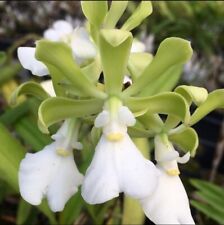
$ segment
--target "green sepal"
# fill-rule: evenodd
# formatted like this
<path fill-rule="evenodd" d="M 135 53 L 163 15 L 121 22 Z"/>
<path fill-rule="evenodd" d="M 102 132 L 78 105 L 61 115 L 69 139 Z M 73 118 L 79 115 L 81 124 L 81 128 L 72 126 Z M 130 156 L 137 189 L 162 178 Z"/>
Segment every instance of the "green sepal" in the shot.
<path fill-rule="evenodd" d="M 190 115 L 186 102 L 182 96 L 176 93 L 172 93 L 168 92 L 166 93 L 162 93 L 154 96 L 146 97 L 131 97 L 127 98 L 125 102 L 129 109 L 133 112 L 139 111 L 147 109 L 148 112 L 151 113 L 169 114 L 175 116 L 184 122 L 188 122 Z"/>
<path fill-rule="evenodd" d="M 52 69 L 53 68 L 49 67 L 49 64 L 55 67 L 64 77 L 66 79 L 71 82 L 72 85 L 85 95 L 93 97 L 101 98 L 105 98 L 106 97 L 105 93 L 99 91 L 89 79 L 84 75 L 79 67 L 75 62 L 74 57 L 73 57 L 71 48 L 64 43 L 60 42 L 54 42 L 43 40 L 41 40 L 36 43 L 36 59 L 37 59 L 41 61 L 52 70 Z"/>
<path fill-rule="evenodd" d="M 210 93 L 209 92 L 207 99 L 197 108 L 193 114 L 190 119 L 189 125 L 191 126 L 198 122 L 200 120 L 212 111 L 218 108 L 224 108 L 224 89 L 219 89 L 214 91 Z"/>
<path fill-rule="evenodd" d="M 18 97 L 21 95 L 25 94 L 26 95 L 31 95 L 36 97 L 40 99 L 41 100 L 45 100 L 45 99 L 50 97 L 49 95 L 40 84 L 35 82 L 30 81 L 25 83 L 24 83 L 19 86 L 12 94 L 9 101 L 10 105 L 16 105 Z"/>
<path fill-rule="evenodd" d="M 206 102 L 207 96 L 208 98 L 208 93 L 206 89 L 204 88 L 193 86 L 181 85 L 176 88 L 175 91 L 176 92 L 182 95 L 188 103 L 190 106 L 192 103 L 192 102 L 196 104 L 194 105 L 200 106 L 205 100 Z"/>
<path fill-rule="evenodd" d="M 169 135 L 169 139 L 172 143 L 176 144 L 179 148 L 185 152 L 190 152 L 192 158 L 193 157 L 194 157 L 196 153 L 196 149 L 198 148 L 198 144 L 199 144 L 197 132 L 192 128 L 188 127 L 187 127 L 186 128 L 177 132 L 173 133 Z"/>
<path fill-rule="evenodd" d="M 152 13 L 153 9 L 152 10 L 152 5 L 150 1 L 141 1 L 141 2 L 134 12 L 123 25 L 121 29 L 130 31 L 135 28 L 142 23 L 142 21 Z"/>
<path fill-rule="evenodd" d="M 99 27 L 103 22 L 108 10 L 108 5 L 107 1 L 81 1 L 81 6 L 83 13 L 89 22 L 91 24 L 97 27 Z"/>
<path fill-rule="evenodd" d="M 114 28 L 122 15 L 127 7 L 128 3 L 128 1 L 112 1 L 111 4 L 110 8 L 106 16 L 104 24 L 104 27 L 110 29 Z"/>
<path fill-rule="evenodd" d="M 49 133 L 48 128 L 50 126 L 58 122 L 68 118 L 75 117 L 79 117 L 88 116 L 97 113 L 101 111 L 103 106 L 103 101 L 99 99 L 78 100 L 68 99 L 70 98 L 56 97 L 51 97 L 53 98 L 49 98 L 42 102 L 39 108 L 38 112 L 38 116 L 39 118 L 38 123 L 40 130 L 44 133 Z"/>
<path fill-rule="evenodd" d="M 146 67 L 147 66 L 149 65 L 153 58 L 153 56 L 151 54 L 147 53 L 143 52 L 145 53 L 137 52 L 139 53 L 131 53 L 129 58 L 128 65 L 128 70 L 131 75 L 133 81 L 135 81 L 142 73 Z"/>
<path fill-rule="evenodd" d="M 175 65 L 178 65 L 183 64 L 189 60 L 191 58 L 192 54 L 192 49 L 190 45 L 190 42 L 180 38 L 172 37 L 173 38 L 168 38 L 163 41 L 160 45 L 156 54 L 151 63 L 147 66 L 143 72 L 136 81 L 136 82 L 124 91 L 123 95 L 126 97 L 126 96 L 135 95 L 139 93 L 140 92 L 152 82 L 159 78 L 159 77 Z"/>
<path fill-rule="evenodd" d="M 136 127 L 129 127 L 128 129 L 128 133 L 131 137 L 138 138 L 145 138 L 154 137 L 155 135 L 155 133 L 149 130 L 146 130 L 142 128 L 138 127 L 134 126 Z"/>
<path fill-rule="evenodd" d="M 172 89 L 176 86 L 178 81 L 180 78 L 183 68 L 183 66 L 181 65 L 175 65 L 169 69 L 157 79 L 153 82 L 151 83 L 141 91 L 140 96 L 149 96 L 164 92 L 168 91 L 172 91 Z"/>
<path fill-rule="evenodd" d="M 106 29 L 101 31 L 100 36 L 100 51 L 102 66 L 104 74 L 106 92 L 111 95 L 117 95 L 122 89 L 123 84 L 123 80 L 125 73 L 130 52 L 132 41 L 132 35 L 130 32 L 114 29 Z"/>

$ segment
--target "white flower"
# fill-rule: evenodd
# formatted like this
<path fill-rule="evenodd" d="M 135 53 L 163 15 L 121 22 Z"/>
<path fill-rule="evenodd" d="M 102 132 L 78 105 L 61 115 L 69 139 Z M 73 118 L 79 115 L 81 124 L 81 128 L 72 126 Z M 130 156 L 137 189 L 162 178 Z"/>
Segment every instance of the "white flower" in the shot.
<path fill-rule="evenodd" d="M 131 47 L 131 51 L 132 53 L 145 52 L 146 51 L 146 47 L 144 43 L 136 39 L 134 39 Z"/>
<path fill-rule="evenodd" d="M 70 46 L 72 50 L 74 58 L 79 64 L 88 59 L 93 59 L 96 55 L 96 48 L 94 44 L 91 40 L 87 32 L 84 27 L 80 27 L 73 29 L 72 25 L 66 21 L 60 20 L 54 23 L 51 28 L 44 32 L 44 38 L 45 38 L 51 41 L 59 41 L 64 42 Z M 35 47 L 19 47 L 17 52 L 18 56 L 20 62 L 24 68 L 29 70 L 35 75 L 39 76 L 43 76 L 49 74 L 49 72 L 46 66 L 35 58 Z"/>
<path fill-rule="evenodd" d="M 145 159 L 132 141 L 127 133 L 127 126 L 133 126 L 135 123 L 135 119 L 133 115 L 126 106 L 120 106 L 117 112 L 113 114 L 109 111 L 105 110 L 98 115 L 95 121 L 95 127 L 103 127 L 103 133 L 99 142 L 96 147 L 95 154 L 85 176 L 82 188 L 82 196 L 88 203 L 93 204 L 102 203 L 118 196 L 120 192 L 122 192 L 135 198 L 142 198 L 151 194 L 154 190 L 157 184 L 157 171 L 153 163 Z"/>
<path fill-rule="evenodd" d="M 68 132 L 70 124 L 72 124 L 67 121 L 66 120 L 56 134 L 51 137 L 56 141 L 46 146 L 43 150 L 33 154 L 27 153 L 25 157 L 21 162 L 19 170 L 19 184 L 20 192 L 23 198 L 28 202 L 33 205 L 39 205 L 41 202 L 43 197 L 47 198 L 51 210 L 55 212 L 62 211 L 66 203 L 72 195 L 76 193 L 80 184 L 81 184 L 83 179 L 83 175 L 79 173 L 73 158 L 72 149 L 74 148 L 79 149 L 82 147 L 80 143 L 76 142 L 76 138 L 72 139 L 72 134 Z"/>
<path fill-rule="evenodd" d="M 189 201 L 185 189 L 179 177 L 179 171 L 178 167 L 177 162 L 184 163 L 188 161 L 190 156 L 188 152 L 183 158 L 179 157 L 179 153 L 175 150 L 170 142 L 164 143 L 158 135 L 155 139 L 155 155 L 157 162 L 157 167 L 160 174 L 159 179 L 158 185 L 154 193 L 150 196 L 144 199 L 141 199 L 141 203 L 144 211 L 147 217 L 156 224 L 195 224 L 190 212 Z"/>

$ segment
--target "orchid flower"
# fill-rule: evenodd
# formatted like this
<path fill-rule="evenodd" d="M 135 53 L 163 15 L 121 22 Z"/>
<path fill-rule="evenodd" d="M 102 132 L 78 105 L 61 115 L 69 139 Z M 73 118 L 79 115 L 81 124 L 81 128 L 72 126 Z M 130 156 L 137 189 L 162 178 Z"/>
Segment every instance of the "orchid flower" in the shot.
<path fill-rule="evenodd" d="M 67 44 L 71 47 L 75 61 L 80 64 L 85 60 L 94 58 L 96 55 L 96 48 L 94 44 L 91 40 L 87 32 L 84 27 L 80 27 L 73 29 L 72 25 L 66 21 L 62 20 L 57 20 L 59 21 L 54 22 L 51 28 L 45 31 L 43 37 L 48 40 L 59 42 L 63 42 Z M 35 47 L 18 47 L 18 57 L 20 62 L 24 68 L 29 70 L 35 75 L 40 76 L 44 76 L 50 73 L 49 72 L 46 66 L 35 58 Z"/>
<path fill-rule="evenodd" d="M 28 202 L 33 205 L 39 205 L 44 197 L 48 198 L 49 205 L 52 211 L 56 212 L 58 211 L 62 211 L 69 198 L 77 192 L 79 186 L 82 182 L 84 175 L 80 174 L 74 161 L 72 152 L 73 148 L 77 149 L 81 149 L 82 147 L 81 143 L 77 142 L 77 127 L 73 120 L 66 120 L 58 131 L 51 138 L 55 141 L 44 147 L 44 149 L 36 153 L 27 153 L 25 157 L 21 162 L 19 170 L 19 186 L 22 197 Z"/>
<path fill-rule="evenodd" d="M 95 127 L 99 128 L 103 127 L 103 132 L 99 142 L 96 147 L 95 154 L 85 176 L 82 188 L 82 196 L 89 204 L 97 204 L 102 203 L 118 196 L 119 196 L 120 191 L 135 198 L 143 198 L 151 194 L 154 190 L 157 184 L 157 171 L 153 163 L 143 157 L 127 133 L 127 127 L 135 125 L 135 120 L 134 116 L 128 108 L 118 103 L 118 106 L 112 107 L 106 105 L 103 111 L 95 118 Z M 113 102 L 111 105 L 116 105 L 117 98 L 114 104 Z"/>
<path fill-rule="evenodd" d="M 156 189 L 152 195 L 146 198 L 141 200 L 142 206 L 145 213 L 148 218 L 156 224 L 195 224 L 190 212 L 189 201 L 185 189 L 178 175 L 179 175 L 178 163 L 185 163 L 190 159 L 190 154 L 186 153 L 183 157 L 179 157 L 179 153 L 175 150 L 173 146 L 168 140 L 166 136 L 161 137 L 156 135 L 155 140 L 155 158 L 157 162 L 157 167 L 160 174 L 159 179 L 158 185 Z"/>

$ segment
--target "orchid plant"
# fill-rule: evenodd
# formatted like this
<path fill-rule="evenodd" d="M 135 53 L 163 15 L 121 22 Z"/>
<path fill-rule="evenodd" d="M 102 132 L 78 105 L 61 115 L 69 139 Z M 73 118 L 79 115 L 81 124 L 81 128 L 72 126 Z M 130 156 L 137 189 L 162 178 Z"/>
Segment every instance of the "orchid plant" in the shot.
<path fill-rule="evenodd" d="M 89 204 L 100 204 L 118 196 L 122 192 L 126 195 L 138 200 L 148 218 L 157 224 L 194 224 L 189 205 L 189 201 L 184 187 L 179 177 L 180 171 L 177 163 L 186 163 L 190 158 L 195 156 L 198 143 L 198 137 L 196 131 L 191 127 L 214 109 L 224 107 L 224 90 L 217 90 L 208 94 L 205 88 L 182 85 L 171 91 L 176 83 L 176 74 L 180 74 L 183 66 L 192 57 L 192 49 L 189 41 L 175 37 L 165 39 L 160 45 L 155 55 L 145 52 L 141 43 L 136 42 L 131 31 L 142 23 L 152 12 L 152 4 L 148 1 L 142 1 L 133 13 L 121 27 L 115 27 L 127 7 L 128 1 L 112 1 L 110 9 L 106 1 L 81 1 L 81 8 L 87 20 L 86 27 L 73 28 L 67 21 L 56 21 L 51 28 L 44 32 L 43 39 L 36 41 L 36 48 L 22 47 L 18 48 L 18 57 L 23 67 L 31 71 L 33 75 L 42 76 L 49 74 L 53 84 L 54 91 L 49 93 L 39 84 L 35 82 L 27 82 L 18 87 L 12 95 L 11 100 L 12 105 L 16 104 L 18 96 L 22 94 L 32 95 L 42 100 L 38 112 L 38 126 L 42 132 L 48 134 L 50 126 L 57 123 L 61 125 L 57 132 L 52 135 L 53 142 L 37 153 L 27 153 L 25 157 L 21 162 L 19 170 L 19 186 L 22 197 L 31 204 L 39 205 L 45 196 L 53 212 L 62 211 L 66 203 L 77 191 L 80 184 L 82 198 Z M 90 134 L 97 143 L 92 161 L 85 174 L 81 174 L 74 160 L 73 149 L 86 151 L 81 142 L 80 133 L 85 123 L 91 126 Z M 132 138 L 143 138 L 147 140 L 154 140 L 154 148 L 156 165 L 138 149 Z M 130 77 L 131 83 L 127 88 L 123 82 L 126 75 Z M 191 114 L 190 108 L 193 103 L 197 109 Z M 182 150 L 186 154 L 182 157 L 175 148 Z M 103 73 L 103 79 L 99 77 Z"/>

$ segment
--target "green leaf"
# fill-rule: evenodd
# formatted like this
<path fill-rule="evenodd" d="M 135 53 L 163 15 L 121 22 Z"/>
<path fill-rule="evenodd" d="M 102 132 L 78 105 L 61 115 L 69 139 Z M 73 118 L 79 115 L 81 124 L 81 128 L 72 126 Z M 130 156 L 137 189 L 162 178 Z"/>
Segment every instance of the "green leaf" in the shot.
<path fill-rule="evenodd" d="M 145 216 L 140 203 L 139 201 L 128 196 L 125 196 L 124 201 L 123 211 L 122 218 L 122 224 L 124 225 L 128 224 L 130 225 L 134 225 L 138 224 L 139 225 L 144 224 Z"/>
<path fill-rule="evenodd" d="M 43 40 L 36 42 L 37 47 L 36 48 L 36 58 L 46 64 L 49 68 L 49 69 L 51 73 L 52 68 L 48 66 L 50 65 L 49 64 L 55 67 L 65 78 L 66 79 L 71 82 L 72 85 L 76 88 L 82 93 L 88 96 L 91 96 L 100 98 L 104 98 L 106 97 L 105 93 L 102 92 L 97 89 L 94 85 L 82 72 L 78 65 L 76 64 L 72 54 L 71 48 L 68 47 L 65 43 L 59 42 L 54 42 Z"/>
<path fill-rule="evenodd" d="M 138 94 L 140 92 L 151 83 L 157 79 L 168 70 L 175 65 L 178 65 L 183 64 L 189 60 L 191 58 L 192 54 L 192 49 L 190 45 L 190 42 L 180 38 L 171 37 L 173 38 L 168 38 L 163 41 L 160 45 L 158 50 L 155 56 L 152 61 L 145 69 L 136 81 L 135 83 L 125 90 L 123 94 L 124 96 L 125 97 Z"/>
<path fill-rule="evenodd" d="M 132 35 L 130 32 L 113 29 L 109 30 L 102 30 L 100 34 L 100 52 L 105 81 L 106 92 L 112 95 L 117 95 L 121 92 L 123 84 L 123 80 L 126 69 L 131 47 L 132 41 Z"/>
<path fill-rule="evenodd" d="M 217 196 L 218 196 L 222 199 L 224 199 L 224 191 L 223 187 L 219 187 L 218 185 L 213 184 L 209 182 L 196 179 L 191 179 L 190 181 L 192 185 L 201 191 L 205 193 L 208 192 L 212 193 Z"/>
<path fill-rule="evenodd" d="M 17 99 L 20 95 L 25 94 L 34 96 L 40 99 L 41 100 L 43 100 L 49 97 L 50 97 L 48 93 L 43 89 L 41 85 L 35 82 L 30 81 L 22 84 L 13 92 L 10 98 L 10 103 L 11 105 L 15 105 L 17 103 Z"/>
<path fill-rule="evenodd" d="M 67 98 L 59 97 L 54 97 L 46 99 L 44 102 L 42 102 L 39 108 L 38 114 L 39 118 L 39 126 L 40 130 L 44 133 L 49 133 L 48 128 L 50 126 L 57 122 L 58 122 L 67 118 L 76 117 L 81 117 L 94 114 L 100 112 L 102 109 L 103 105 L 103 101 L 99 100 L 100 99 L 79 100 L 75 100 Z"/>
<path fill-rule="evenodd" d="M 196 132 L 193 128 L 187 127 L 181 130 L 176 132 L 169 135 L 169 139 L 171 142 L 175 144 L 181 149 L 185 152 L 190 152 L 191 156 L 194 157 L 196 152 L 196 150 L 198 147 L 199 142 L 198 140 L 198 136 Z"/>
<path fill-rule="evenodd" d="M 103 22 L 108 10 L 108 5 L 107 1 L 81 1 L 81 5 L 83 13 L 88 20 L 90 24 L 95 25 L 93 26 L 99 27 Z"/>
<path fill-rule="evenodd" d="M 128 1 L 112 1 L 111 4 L 110 9 L 107 14 L 105 19 L 104 26 L 106 28 L 110 29 L 114 28 L 122 15 L 127 7 L 128 3 Z"/>
<path fill-rule="evenodd" d="M 191 117 L 189 124 L 191 126 L 198 122 L 200 120 L 212 111 L 218 108 L 224 108 L 224 89 L 219 89 L 209 93 L 209 94 L 207 98 L 195 111 Z"/>
<path fill-rule="evenodd" d="M 182 65 L 175 65 L 169 69 L 157 79 L 153 82 L 152 82 L 146 87 L 141 91 L 140 96 L 148 96 L 153 95 L 164 92 L 168 91 L 172 91 L 172 90 L 176 85 L 181 75 L 183 67 Z"/>
<path fill-rule="evenodd" d="M 125 102 L 129 109 L 133 112 L 139 111 L 147 109 L 149 113 L 151 113 L 170 114 L 175 116 L 184 122 L 188 121 L 190 116 L 188 108 L 186 103 L 184 99 L 179 94 L 166 92 L 168 93 L 164 93 L 153 96 L 147 97 L 131 97 L 127 98 Z"/>
<path fill-rule="evenodd" d="M 147 66 L 149 65 L 153 58 L 153 56 L 151 54 L 147 53 L 142 53 L 138 52 L 140 53 L 131 53 L 129 58 L 128 65 L 128 70 L 130 73 L 133 81 L 135 81 L 141 74 L 146 67 Z"/>
<path fill-rule="evenodd" d="M 2 124 L 0 124 L 0 144 L 1 142 L 0 149 L 0 177 L 8 183 L 14 190 L 18 191 L 18 182 L 17 175 L 20 162 L 24 156 L 25 155 L 25 151 L 23 147 L 20 144 Z"/>
<path fill-rule="evenodd" d="M 139 5 L 134 12 L 124 24 L 121 29 L 130 31 L 131 30 L 140 25 L 145 18 L 149 16 L 152 12 L 152 5 L 150 1 L 142 1 Z"/>
<path fill-rule="evenodd" d="M 16 220 L 16 224 L 19 225 L 25 224 L 25 223 L 29 216 L 32 209 L 32 206 L 28 203 L 25 201 L 21 199 L 19 203 L 19 206 L 17 212 Z"/>
<path fill-rule="evenodd" d="M 80 214 L 84 204 L 84 201 L 82 197 L 81 196 L 80 192 L 78 192 L 72 197 L 66 205 L 63 211 L 60 215 L 60 221 L 59 219 L 60 224 L 73 224 Z"/>
<path fill-rule="evenodd" d="M 204 204 L 196 201 L 195 200 L 191 200 L 191 205 L 192 205 L 197 209 L 206 215 L 214 220 L 220 224 L 223 224 L 224 222 L 224 214 L 222 212 L 218 211 L 209 205 Z"/>
<path fill-rule="evenodd" d="M 175 91 L 176 92 L 180 94 L 185 98 L 189 105 L 193 102 L 198 106 L 199 106 L 204 102 L 205 102 L 208 96 L 208 93 L 206 89 L 204 88 L 193 86 L 181 85 L 176 88 Z"/>
<path fill-rule="evenodd" d="M 6 58 L 6 53 L 2 51 L 0 51 L 0 66 L 5 63 L 7 56 Z"/>

